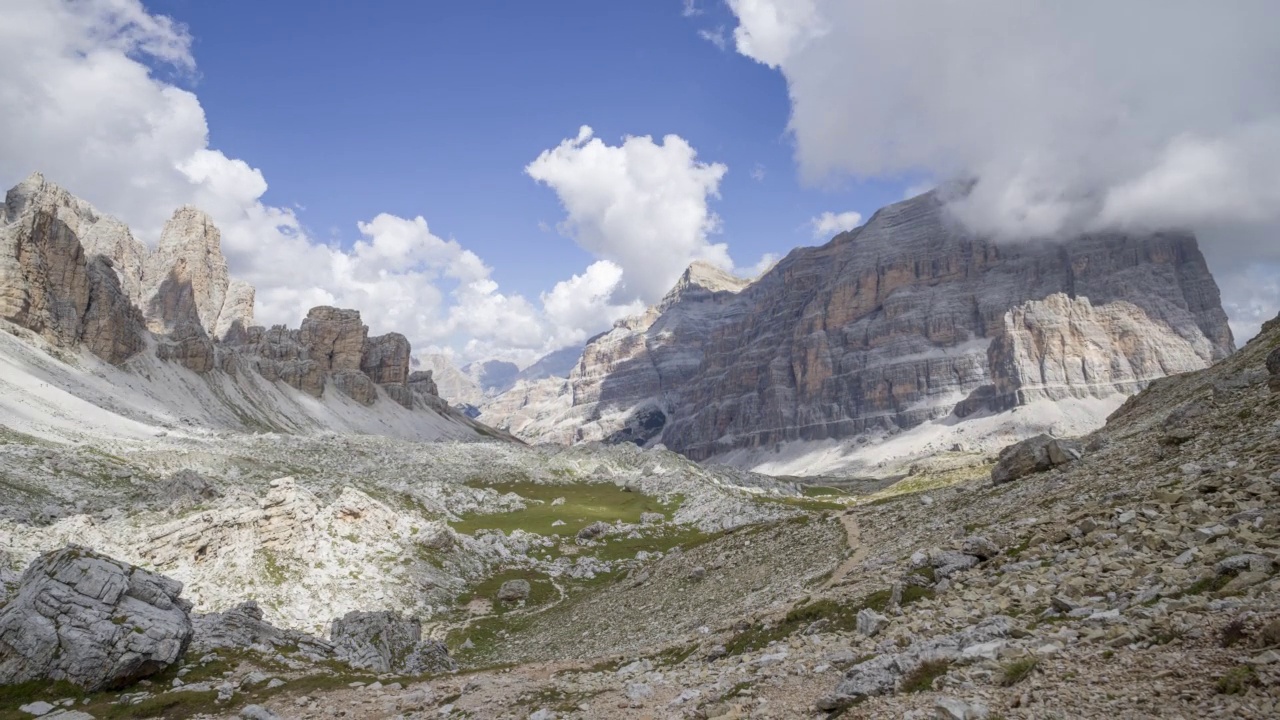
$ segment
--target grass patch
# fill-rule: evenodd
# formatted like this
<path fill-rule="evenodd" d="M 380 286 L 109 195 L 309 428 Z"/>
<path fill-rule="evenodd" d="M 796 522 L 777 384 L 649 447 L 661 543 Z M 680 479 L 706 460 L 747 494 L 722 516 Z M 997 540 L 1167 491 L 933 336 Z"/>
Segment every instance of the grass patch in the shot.
<path fill-rule="evenodd" d="M 498 573 L 474 586 L 471 592 L 458 598 L 458 604 L 464 604 L 474 597 L 484 598 L 492 601 L 495 613 L 501 613 L 517 607 L 518 603 L 500 602 L 497 598 L 498 591 L 506 581 L 522 579 L 530 583 L 530 593 L 524 602 L 524 607 L 537 607 L 553 601 L 557 598 L 557 591 L 548 577 L 536 571 L 523 569 L 514 569 Z"/>
<path fill-rule="evenodd" d="M 945 674 L 949 670 L 950 662 L 943 660 L 931 660 L 922 663 L 902 678 L 900 691 L 906 693 L 913 693 L 931 690 L 934 681 Z"/>
<path fill-rule="evenodd" d="M 927 472 L 909 476 L 887 487 L 866 496 L 864 504 L 878 505 L 910 495 L 948 487 L 972 480 L 988 477 L 994 464 L 978 464 L 939 472 Z"/>
<path fill-rule="evenodd" d="M 1038 662 L 1035 658 L 1025 658 L 1005 664 L 1002 669 L 1002 676 L 1000 684 L 1005 687 L 1010 687 L 1020 682 L 1031 675 L 1037 666 Z"/>
<path fill-rule="evenodd" d="M 657 498 L 625 490 L 610 483 L 542 484 L 525 481 L 509 481 L 488 484 L 473 480 L 466 484 L 471 487 L 488 487 L 502 494 L 514 493 L 526 501 L 526 508 L 509 512 L 487 514 L 475 513 L 466 515 L 460 521 L 449 524 L 459 533 L 472 534 L 480 530 L 498 530 L 508 533 L 517 529 L 548 536 L 572 536 L 588 525 L 598 521 L 612 523 L 619 520 L 625 523 L 639 523 L 643 512 L 659 513 L 668 519 L 678 502 L 664 503 Z M 563 504 L 551 505 L 557 498 L 564 498 Z M 557 521 L 562 521 L 563 525 L 553 525 Z"/>
<path fill-rule="evenodd" d="M 1010 559 L 1016 559 L 1031 546 L 1033 539 L 1029 534 L 1017 545 L 1006 550 L 1005 553 L 1006 557 Z"/>
<path fill-rule="evenodd" d="M 795 497 L 756 496 L 755 500 L 759 502 L 782 505 L 813 512 L 830 511 L 841 511 L 847 508 L 846 504 L 807 496 Z"/>
<path fill-rule="evenodd" d="M 534 711 L 545 708 L 560 713 L 574 712 L 585 701 L 603 692 L 602 690 L 573 692 L 553 687 L 544 689 L 520 697 L 518 702 Z"/>
<path fill-rule="evenodd" d="M 686 551 L 722 536 L 722 533 L 712 534 L 705 533 L 692 526 L 674 526 L 668 524 L 660 526 L 652 526 L 641 530 L 637 538 L 610 536 L 605 538 L 603 546 L 594 549 L 593 555 L 601 560 L 612 561 L 632 559 L 639 551 L 666 553 L 678 546 Z"/>
<path fill-rule="evenodd" d="M 1241 665 L 1230 670 L 1217 681 L 1217 689 L 1219 693 L 1229 695 L 1245 694 L 1250 687 L 1259 685 L 1259 679 L 1251 666 Z"/>
<path fill-rule="evenodd" d="M 697 645 L 693 644 L 679 645 L 668 648 L 656 654 L 647 657 L 655 666 L 662 667 L 672 667 L 681 664 L 697 650 Z"/>
<path fill-rule="evenodd" d="M 834 487 L 815 485 L 803 485 L 801 488 L 802 494 L 806 497 L 823 497 L 832 496 L 847 497 L 849 493 Z"/>
<path fill-rule="evenodd" d="M 886 610 L 891 599 L 891 590 L 886 589 L 871 594 L 852 604 L 840 604 L 828 598 L 804 604 L 789 611 L 782 620 L 770 627 L 759 622 L 732 637 L 726 644 L 728 655 L 735 655 L 764 648 L 771 642 L 782 640 L 820 620 L 827 620 L 822 632 L 849 632 L 856 629 L 858 612 L 867 608 L 881 613 Z M 901 603 L 902 607 L 934 595 L 934 591 L 928 588 L 911 586 L 904 588 Z"/>

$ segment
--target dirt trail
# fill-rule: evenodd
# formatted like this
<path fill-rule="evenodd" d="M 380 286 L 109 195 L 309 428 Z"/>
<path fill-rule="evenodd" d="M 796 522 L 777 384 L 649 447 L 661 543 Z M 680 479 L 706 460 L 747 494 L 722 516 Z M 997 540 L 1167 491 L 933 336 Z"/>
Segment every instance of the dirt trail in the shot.
<path fill-rule="evenodd" d="M 841 563 L 833 573 L 825 585 L 825 589 L 830 589 L 839 583 L 865 560 L 867 555 L 867 548 L 860 543 L 860 529 L 856 519 L 853 515 L 847 513 L 839 515 L 839 520 L 845 532 L 847 544 L 852 551 L 851 555 Z"/>

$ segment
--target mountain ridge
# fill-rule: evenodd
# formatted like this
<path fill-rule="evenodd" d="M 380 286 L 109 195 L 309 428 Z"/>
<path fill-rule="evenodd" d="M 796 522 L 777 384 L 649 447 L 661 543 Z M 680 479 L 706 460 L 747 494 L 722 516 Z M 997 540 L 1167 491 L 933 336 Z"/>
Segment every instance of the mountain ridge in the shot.
<path fill-rule="evenodd" d="M 109 433 L 115 416 L 122 428 L 138 422 L 164 429 L 198 421 L 211 429 L 379 432 L 421 439 L 499 437 L 503 435 L 455 412 L 440 397 L 430 373 L 410 371 L 410 342 L 398 333 L 370 336 L 357 311 L 320 306 L 311 310 L 298 329 L 253 326 L 253 287 L 229 277 L 217 227 L 206 213 L 189 206 L 180 207 L 165 227 L 156 250 L 150 251 L 120 223 L 36 172 L 7 192 L 0 234 L 0 319 L 9 331 L 5 347 L 12 372 L 5 404 L 21 420 L 17 408 L 28 402 L 44 408 L 60 432 L 79 433 L 66 407 L 80 407 L 86 433 Z M 58 370 L 37 356 L 42 353 L 64 359 L 72 367 Z M 101 381 L 113 382 L 128 402 L 115 403 Z M 57 386 L 62 395 L 33 397 L 33 387 Z M 84 397 L 96 398 L 91 404 L 108 415 L 83 407 Z M 138 377 L 156 381 L 150 389 Z"/>
<path fill-rule="evenodd" d="M 623 320 L 590 342 L 565 388 L 526 389 L 519 401 L 490 400 L 480 417 L 528 440 L 567 443 L 611 439 L 664 445 L 697 460 L 775 452 L 794 442 L 839 441 L 911 430 L 942 418 L 998 413 L 1035 402 L 1124 396 L 1162 375 L 1203 368 L 1235 347 L 1217 289 L 1192 234 L 1174 231 L 1141 234 L 1093 233 L 1065 239 L 999 243 L 968 232 L 947 214 L 945 197 L 933 191 L 877 210 L 865 224 L 816 247 L 796 248 L 761 277 L 732 290 L 682 298 L 679 282 L 673 292 L 681 299 Z M 670 346 L 683 349 L 674 372 L 657 372 L 655 362 Z M 1099 405 L 1088 425 L 1100 425 L 1106 408 Z"/>

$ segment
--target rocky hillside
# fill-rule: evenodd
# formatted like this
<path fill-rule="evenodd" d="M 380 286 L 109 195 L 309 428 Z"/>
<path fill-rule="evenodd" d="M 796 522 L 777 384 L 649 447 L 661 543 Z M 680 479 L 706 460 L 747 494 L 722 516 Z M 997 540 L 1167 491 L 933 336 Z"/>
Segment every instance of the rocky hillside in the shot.
<path fill-rule="evenodd" d="M 574 442 L 609 438 L 664 445 L 696 459 L 729 459 L 756 465 L 795 444 L 834 442 L 895 433 L 943 418 L 983 417 L 1035 402 L 1073 400 L 1107 410 L 1155 378 L 1202 368 L 1232 352 L 1233 343 L 1216 286 L 1192 235 L 1176 232 L 1142 235 L 1099 233 L 1062 240 L 998 244 L 965 232 L 951 220 L 937 191 L 881 209 L 864 225 L 820 247 L 797 249 L 751 285 L 694 266 L 662 304 L 591 341 L 566 385 L 519 389 L 518 396 L 488 404 L 482 417 L 531 441 Z"/>
<path fill-rule="evenodd" d="M 410 344 L 398 333 L 370 337 L 356 310 L 313 307 L 298 329 L 253 325 L 253 288 L 229 277 L 217 227 L 201 210 L 181 207 L 166 225 L 154 252 L 132 237 L 129 229 L 36 173 L 7 193 L 0 235 L 0 321 L 8 332 L 0 338 L 0 358 L 7 366 L 0 399 L 8 426 L 39 435 L 76 438 L 80 434 L 136 436 L 179 430 L 357 431 L 424 439 L 481 437 L 495 434 L 450 409 L 439 397 L 430 372 L 410 372 Z"/>
<path fill-rule="evenodd" d="M 1 717 L 67 712 L 66 718 L 141 716 L 275 718 L 457 717 L 556 720 L 596 718 L 942 718 L 948 720 L 1205 717 L 1262 720 L 1280 711 L 1280 318 L 1240 351 L 1209 369 L 1156 381 L 1118 408 L 1104 428 L 1084 438 L 1036 438 L 1006 449 L 996 466 L 917 474 L 862 494 L 799 498 L 775 480 L 699 466 L 663 451 L 403 443 L 385 439 L 248 438 L 55 449 L 12 435 L 0 447 L 6 478 L 37 477 L 46 493 L 85 505 L 56 520 L 0 520 L 0 548 L 15 549 L 0 571 L 0 682 L 18 682 L 0 693 Z M 152 499 L 143 507 L 93 469 L 103 463 L 131 470 L 122 483 Z M 174 476 L 159 497 L 147 475 L 194 464 L 209 473 Z M 306 477 L 269 480 L 284 462 L 309 459 Z M 72 537 L 94 548 L 62 548 Z M 303 616 L 335 618 L 321 628 Z"/>

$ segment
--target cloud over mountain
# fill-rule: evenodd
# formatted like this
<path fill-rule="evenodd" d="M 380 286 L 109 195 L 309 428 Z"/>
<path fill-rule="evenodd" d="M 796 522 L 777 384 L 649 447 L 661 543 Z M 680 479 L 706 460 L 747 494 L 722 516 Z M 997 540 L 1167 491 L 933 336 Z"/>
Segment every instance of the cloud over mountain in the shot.
<path fill-rule="evenodd" d="M 1280 5 L 1263 0 L 1216 4 L 1185 0 L 1136 0 L 1120 4 L 1091 1 L 1064 3 L 1047 0 L 977 0 L 961 3 L 885 3 L 856 0 L 728 0 L 739 24 L 733 33 L 737 51 L 784 74 L 793 108 L 790 121 L 800 173 L 810 181 L 926 174 L 979 179 L 970 194 L 953 208 L 974 229 L 1013 239 L 1105 226 L 1144 228 L 1189 225 L 1201 235 L 1238 331 L 1246 336 L 1257 330 L 1250 317 L 1280 311 L 1280 295 L 1246 296 L 1238 291 L 1248 273 L 1280 263 L 1280 87 L 1274 70 L 1280 63 L 1274 28 L 1280 26 Z M 1259 233 L 1272 241 L 1256 245 Z"/>

